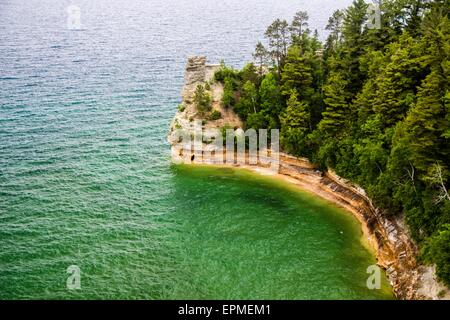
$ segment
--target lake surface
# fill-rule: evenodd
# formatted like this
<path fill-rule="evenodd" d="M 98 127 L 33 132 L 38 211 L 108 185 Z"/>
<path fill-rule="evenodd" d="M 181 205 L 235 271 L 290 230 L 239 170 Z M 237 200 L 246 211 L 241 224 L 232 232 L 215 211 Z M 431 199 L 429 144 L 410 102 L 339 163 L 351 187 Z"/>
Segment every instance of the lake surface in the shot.
<path fill-rule="evenodd" d="M 166 0 L 142 1 L 98 0 L 94 1 L 4 0 L 0 2 L 0 299 L 80 299 L 241 298 L 300 299 L 387 299 L 393 297 L 384 278 L 381 291 L 366 289 L 367 267 L 376 261 L 361 243 L 360 225 L 349 214 L 327 203 L 272 180 L 242 171 L 171 166 L 169 147 L 165 140 L 169 124 L 179 102 L 185 62 L 189 55 L 205 54 L 212 63 L 222 60 L 238 68 L 249 61 L 256 42 L 261 39 L 267 25 L 277 17 L 290 18 L 298 10 L 309 10 L 311 28 L 323 30 L 331 11 L 347 6 L 351 0 L 295 1 L 241 0 L 211 1 Z M 68 30 L 66 7 L 76 4 L 81 10 L 81 30 Z M 67 267 L 76 264 L 81 270 L 81 290 L 67 290 Z"/>

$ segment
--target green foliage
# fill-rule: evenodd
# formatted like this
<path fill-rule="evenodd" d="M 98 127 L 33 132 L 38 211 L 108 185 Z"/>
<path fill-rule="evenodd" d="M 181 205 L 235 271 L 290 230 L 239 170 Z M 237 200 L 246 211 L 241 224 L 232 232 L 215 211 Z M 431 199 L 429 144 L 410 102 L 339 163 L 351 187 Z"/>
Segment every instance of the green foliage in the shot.
<path fill-rule="evenodd" d="M 279 128 L 279 116 L 283 109 L 284 104 L 281 96 L 281 92 L 280 87 L 275 78 L 274 74 L 268 73 L 264 78 L 259 89 L 259 94 L 261 102 L 260 106 L 262 114 L 267 118 L 269 125 L 268 129 Z"/>
<path fill-rule="evenodd" d="M 310 131 L 311 126 L 310 121 L 310 116 L 309 107 L 303 102 L 298 101 L 298 97 L 296 92 L 292 91 L 288 101 L 286 110 L 281 114 L 281 143 L 284 149 L 288 152 L 295 155 L 306 155 L 310 153 L 307 147 L 307 135 Z"/>
<path fill-rule="evenodd" d="M 295 14 L 292 22 L 290 28 L 293 37 L 300 37 L 307 31 L 309 16 L 307 12 L 305 11 L 300 11 Z"/>
<path fill-rule="evenodd" d="M 226 135 L 227 130 L 231 130 L 231 129 L 235 130 L 234 129 L 231 125 L 227 124 L 224 125 L 224 126 L 220 128 L 220 130 L 222 137 L 223 145 L 226 145 L 226 141 L 227 133 Z"/>
<path fill-rule="evenodd" d="M 247 129 L 251 128 L 257 130 L 261 128 L 267 128 L 268 124 L 268 122 L 266 118 L 263 114 L 259 113 L 251 113 L 247 118 L 246 127 Z"/>
<path fill-rule="evenodd" d="M 256 86 L 258 86 L 260 82 L 260 77 L 259 72 L 257 68 L 253 63 L 248 63 L 250 64 L 246 64 L 240 73 L 240 75 L 241 83 L 245 84 L 248 80 Z"/>
<path fill-rule="evenodd" d="M 336 50 L 341 42 L 342 38 L 342 25 L 344 17 L 344 13 L 340 10 L 337 10 L 333 12 L 333 14 L 329 19 L 326 28 L 330 33 L 326 45 L 327 49 L 331 51 L 332 52 L 336 51 Z"/>
<path fill-rule="evenodd" d="M 270 62 L 269 61 L 270 54 L 268 51 L 261 42 L 258 42 L 256 46 L 255 51 L 253 54 L 253 57 L 258 65 L 259 66 L 258 71 L 260 76 L 262 76 L 263 72 L 263 67 Z"/>
<path fill-rule="evenodd" d="M 410 136 L 410 146 L 412 150 L 412 154 L 411 161 L 416 168 L 426 174 L 429 167 L 437 160 L 450 159 L 450 147 L 448 139 L 442 139 L 442 137 L 448 129 L 448 122 L 445 117 L 445 107 L 443 102 L 444 90 L 447 81 L 440 76 L 437 72 L 433 71 L 427 77 L 424 81 L 422 86 L 419 90 L 417 103 L 411 108 L 405 121 L 406 126 Z"/>
<path fill-rule="evenodd" d="M 420 84 L 422 67 L 422 56 L 417 42 L 407 34 L 405 34 L 400 38 L 399 42 L 393 43 L 387 46 L 388 49 L 387 56 L 389 60 L 385 66 L 379 70 L 379 74 L 376 80 L 377 84 L 377 91 L 373 101 L 374 103 L 373 110 L 382 117 L 383 125 L 387 127 L 393 125 L 404 117 L 406 113 L 414 102 L 416 87 Z"/>
<path fill-rule="evenodd" d="M 235 103 L 234 90 L 233 79 L 227 76 L 224 80 L 224 87 L 222 101 L 222 106 L 227 107 L 225 108 L 232 107 Z"/>
<path fill-rule="evenodd" d="M 445 115 L 446 113 L 445 119 L 447 123 L 450 123 L 450 91 L 447 91 L 445 96 L 444 97 L 445 111 Z M 450 140 L 450 127 L 447 127 L 446 131 L 443 133 L 442 137 L 448 140 L 449 138 Z"/>
<path fill-rule="evenodd" d="M 210 115 L 209 114 L 208 120 L 214 121 L 222 118 L 222 115 L 220 111 L 214 110 L 213 110 Z"/>
<path fill-rule="evenodd" d="M 202 85 L 198 85 L 195 92 L 194 97 L 194 103 L 197 109 L 200 114 L 204 114 L 212 110 L 212 102 L 211 97 L 209 93 L 205 91 L 205 89 Z"/>
<path fill-rule="evenodd" d="M 324 103 L 325 101 L 326 109 L 322 114 L 323 118 L 319 124 L 319 130 L 327 137 L 339 137 L 345 134 L 345 129 L 348 128 L 348 124 L 350 115 L 350 107 L 348 101 L 348 94 L 346 94 L 346 89 L 347 81 L 338 73 L 334 73 L 329 76 L 327 84 L 323 88 L 325 96 Z"/>
<path fill-rule="evenodd" d="M 302 99 L 309 99 L 312 95 L 314 91 L 312 87 L 313 80 L 312 73 L 312 68 L 309 62 L 305 56 L 301 52 L 300 48 L 296 46 L 292 46 L 289 50 L 283 70 L 282 77 L 282 94 L 289 95 L 292 90 L 295 90 Z"/>
<path fill-rule="evenodd" d="M 238 79 L 239 77 L 239 72 L 235 70 L 232 68 L 228 67 L 223 63 L 222 62 L 220 69 L 215 72 L 214 76 L 214 80 L 218 82 L 224 82 L 226 78 L 234 79 Z"/>
<path fill-rule="evenodd" d="M 436 273 L 439 279 L 443 281 L 447 286 L 450 286 L 450 223 L 442 226 L 441 230 L 434 235 L 428 239 L 423 247 L 422 251 L 425 261 L 436 264 Z"/>
<path fill-rule="evenodd" d="M 253 113 L 257 113 L 259 109 L 258 102 L 258 92 L 254 83 L 249 80 L 243 86 L 240 98 L 238 102 L 234 108 L 234 111 L 239 115 L 242 120 L 246 121 L 249 114 Z"/>
<path fill-rule="evenodd" d="M 360 59 L 364 52 L 364 43 L 366 40 L 363 26 L 366 22 L 367 18 L 367 5 L 364 0 L 354 0 L 352 5 L 347 9 L 344 16 L 342 30 L 343 42 L 342 46 L 338 49 L 339 58 L 336 62 L 336 66 L 332 66 L 332 68 L 338 67 L 336 71 L 343 72 L 346 80 L 347 88 L 346 87 L 347 92 L 353 96 L 359 91 L 363 84 L 364 76 L 360 68 Z"/>
<path fill-rule="evenodd" d="M 290 42 L 289 25 L 286 20 L 276 19 L 266 30 L 265 35 L 268 40 L 270 49 L 269 53 L 273 58 L 278 71 L 278 75 L 281 75 L 281 72 Z"/>

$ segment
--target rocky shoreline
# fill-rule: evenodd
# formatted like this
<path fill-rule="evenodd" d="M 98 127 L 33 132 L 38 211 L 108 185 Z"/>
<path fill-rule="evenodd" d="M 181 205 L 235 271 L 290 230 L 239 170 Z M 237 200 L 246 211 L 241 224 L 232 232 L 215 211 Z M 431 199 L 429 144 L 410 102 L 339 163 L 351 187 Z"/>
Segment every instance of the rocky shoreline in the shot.
<path fill-rule="evenodd" d="M 375 208 L 363 189 L 341 178 L 331 171 L 322 172 L 307 160 L 280 153 L 278 177 L 344 208 L 355 216 L 361 223 L 364 235 L 375 252 L 377 260 L 377 264 L 385 270 L 396 297 L 400 299 L 450 299 L 450 290 L 436 280 L 434 268 L 429 266 L 420 265 L 417 260 L 417 248 L 411 239 L 401 217 L 391 218 L 381 214 L 380 210 Z M 214 73 L 219 65 L 206 65 L 206 57 L 193 57 L 188 60 L 185 75 L 185 83 L 182 94 L 183 99 L 182 108 L 177 112 L 171 125 L 168 141 L 172 146 L 172 160 L 182 160 L 179 151 L 175 146 L 177 142 L 174 133 L 175 129 L 192 130 L 192 121 L 198 118 L 192 102 L 192 97 L 196 87 L 207 83 L 210 87 L 214 110 L 220 111 L 223 116 L 220 120 L 206 122 L 202 126 L 203 130 L 219 128 L 226 124 L 239 129 L 242 125 L 236 114 L 220 107 L 220 101 L 223 90 L 221 85 L 212 81 Z M 200 153 L 201 159 L 197 157 L 195 163 L 213 164 L 223 166 L 224 162 L 218 162 L 207 155 Z M 241 167 L 264 173 L 265 167 L 259 163 L 254 165 L 233 165 L 237 167 Z M 198 156 L 198 150 L 193 152 Z"/>

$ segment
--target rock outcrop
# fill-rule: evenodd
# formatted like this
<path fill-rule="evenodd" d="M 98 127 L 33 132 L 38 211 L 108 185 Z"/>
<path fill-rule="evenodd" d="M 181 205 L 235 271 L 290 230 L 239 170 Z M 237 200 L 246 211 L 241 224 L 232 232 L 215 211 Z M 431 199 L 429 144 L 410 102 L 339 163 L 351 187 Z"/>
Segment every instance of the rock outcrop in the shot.
<path fill-rule="evenodd" d="M 183 101 L 191 101 L 192 99 L 197 85 L 202 83 L 207 82 L 206 75 L 206 57 L 202 56 L 197 57 L 193 57 L 189 58 L 187 63 L 186 68 L 184 79 L 184 86 L 182 94 Z"/>
<path fill-rule="evenodd" d="M 223 92 L 223 84 L 213 81 L 215 72 L 220 69 L 220 64 L 207 64 L 204 56 L 189 57 L 186 67 L 184 78 L 184 85 L 182 91 L 182 101 L 178 110 L 171 124 L 168 140 L 173 145 L 177 139 L 173 132 L 177 129 L 188 131 L 193 131 L 193 126 L 195 121 L 201 121 L 204 130 L 226 127 L 233 128 L 239 128 L 243 126 L 241 121 L 237 115 L 230 109 L 223 107 L 221 103 Z M 209 119 L 199 112 L 193 101 L 194 96 L 196 89 L 199 85 L 203 86 L 212 99 L 212 111 L 220 112 L 220 118 L 213 120 Z"/>

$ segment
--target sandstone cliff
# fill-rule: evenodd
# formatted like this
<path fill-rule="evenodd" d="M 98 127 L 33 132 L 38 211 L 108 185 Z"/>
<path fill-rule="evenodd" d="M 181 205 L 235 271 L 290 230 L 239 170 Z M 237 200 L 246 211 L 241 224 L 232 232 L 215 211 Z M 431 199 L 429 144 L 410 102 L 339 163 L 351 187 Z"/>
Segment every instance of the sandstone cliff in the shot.
<path fill-rule="evenodd" d="M 182 102 L 179 109 L 172 122 L 170 132 L 177 128 L 183 128 L 189 131 L 195 120 L 202 120 L 204 128 L 219 128 L 224 126 L 228 126 L 234 128 L 242 127 L 242 123 L 238 116 L 231 110 L 222 107 L 221 102 L 223 91 L 223 84 L 213 81 L 215 72 L 220 68 L 220 64 L 206 64 L 206 57 L 202 56 L 188 58 L 184 78 L 184 86 L 182 90 Z M 206 92 L 212 97 L 212 109 L 221 113 L 221 117 L 216 120 L 206 120 L 199 114 L 193 101 L 195 91 L 198 85 L 202 85 L 206 88 Z"/>

